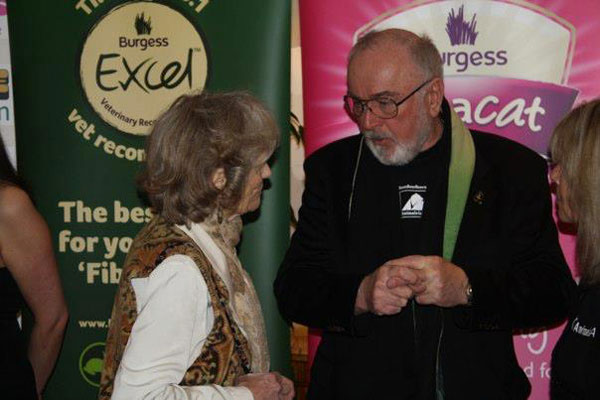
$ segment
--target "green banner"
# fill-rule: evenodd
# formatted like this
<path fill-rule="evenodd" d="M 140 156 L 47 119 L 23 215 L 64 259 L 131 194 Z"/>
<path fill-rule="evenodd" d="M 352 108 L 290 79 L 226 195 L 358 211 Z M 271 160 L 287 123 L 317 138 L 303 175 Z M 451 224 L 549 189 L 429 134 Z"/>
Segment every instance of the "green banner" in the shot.
<path fill-rule="evenodd" d="M 44 396 L 46 400 L 91 399 L 96 397 L 110 312 L 124 257 L 136 233 L 150 217 L 150 211 L 141 201 L 135 185 L 135 177 L 144 159 L 144 140 L 157 114 L 181 94 L 194 90 L 249 90 L 267 103 L 276 115 L 283 135 L 287 137 L 289 106 L 289 2 L 280 0 L 182 0 L 160 1 L 69 0 L 32 2 L 10 1 L 8 11 L 13 72 L 18 169 L 29 184 L 37 206 L 49 224 L 70 313 L 70 320 L 58 364 Z M 289 140 L 282 140 L 261 210 L 247 219 L 240 251 L 242 261 L 255 280 L 266 318 L 273 368 L 289 375 L 289 330 L 277 313 L 271 287 L 275 272 L 286 248 L 289 232 Z"/>

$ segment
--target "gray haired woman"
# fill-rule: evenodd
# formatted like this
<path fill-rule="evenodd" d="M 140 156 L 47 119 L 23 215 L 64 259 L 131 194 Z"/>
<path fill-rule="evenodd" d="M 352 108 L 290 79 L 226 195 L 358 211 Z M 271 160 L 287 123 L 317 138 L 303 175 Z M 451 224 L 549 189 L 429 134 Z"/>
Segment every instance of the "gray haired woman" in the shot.
<path fill-rule="evenodd" d="M 99 399 L 292 399 L 294 392 L 291 381 L 276 373 L 269 373 L 269 358 L 263 316 L 252 281 L 241 265 L 235 250 L 242 228 L 240 215 L 255 210 L 260 206 L 263 181 L 270 176 L 269 159 L 278 143 L 277 129 L 271 115 L 259 101 L 247 93 L 234 92 L 215 94 L 204 93 L 182 96 L 157 120 L 148 139 L 146 167 L 140 178 L 140 185 L 147 193 L 156 215 L 137 235 L 128 254 L 115 300 L 108 336 Z"/>

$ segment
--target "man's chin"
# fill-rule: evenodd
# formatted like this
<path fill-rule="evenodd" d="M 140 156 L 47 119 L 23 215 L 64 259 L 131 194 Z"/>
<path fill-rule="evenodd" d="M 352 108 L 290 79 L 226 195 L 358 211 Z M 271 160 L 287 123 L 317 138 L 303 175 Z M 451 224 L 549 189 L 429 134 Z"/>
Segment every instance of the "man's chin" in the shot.
<path fill-rule="evenodd" d="M 367 144 L 372 153 L 377 159 L 381 163 L 388 166 L 398 166 L 405 165 L 409 163 L 415 158 L 418 153 L 414 152 L 407 151 L 406 149 L 400 148 L 396 146 L 392 148 L 375 144 L 373 141 L 367 140 Z"/>

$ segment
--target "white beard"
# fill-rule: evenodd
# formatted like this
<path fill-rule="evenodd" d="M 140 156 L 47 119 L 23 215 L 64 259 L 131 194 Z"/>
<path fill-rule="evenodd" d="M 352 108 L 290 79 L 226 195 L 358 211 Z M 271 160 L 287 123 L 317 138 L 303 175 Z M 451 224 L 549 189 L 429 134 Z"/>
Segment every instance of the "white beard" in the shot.
<path fill-rule="evenodd" d="M 388 133 L 379 133 L 372 131 L 367 131 L 363 132 L 367 145 L 373 154 L 382 164 L 390 166 L 396 166 L 405 165 L 411 162 L 421 151 L 425 143 L 433 132 L 435 125 L 434 121 L 429 118 L 423 111 L 419 116 L 419 121 L 417 131 L 413 141 L 408 143 L 401 143 L 392 135 Z M 374 144 L 373 139 L 382 139 L 384 138 L 393 141 L 394 145 L 393 150 L 387 150 Z"/>

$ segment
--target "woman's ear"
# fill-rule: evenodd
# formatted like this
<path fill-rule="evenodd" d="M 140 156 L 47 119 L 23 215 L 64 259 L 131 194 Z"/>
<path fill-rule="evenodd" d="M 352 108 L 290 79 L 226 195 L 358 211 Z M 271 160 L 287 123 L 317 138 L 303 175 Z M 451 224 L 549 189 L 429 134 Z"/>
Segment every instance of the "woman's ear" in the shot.
<path fill-rule="evenodd" d="M 212 178 L 212 182 L 215 187 L 219 190 L 223 190 L 227 182 L 227 179 L 225 173 L 224 168 L 220 167 L 213 172 Z"/>

